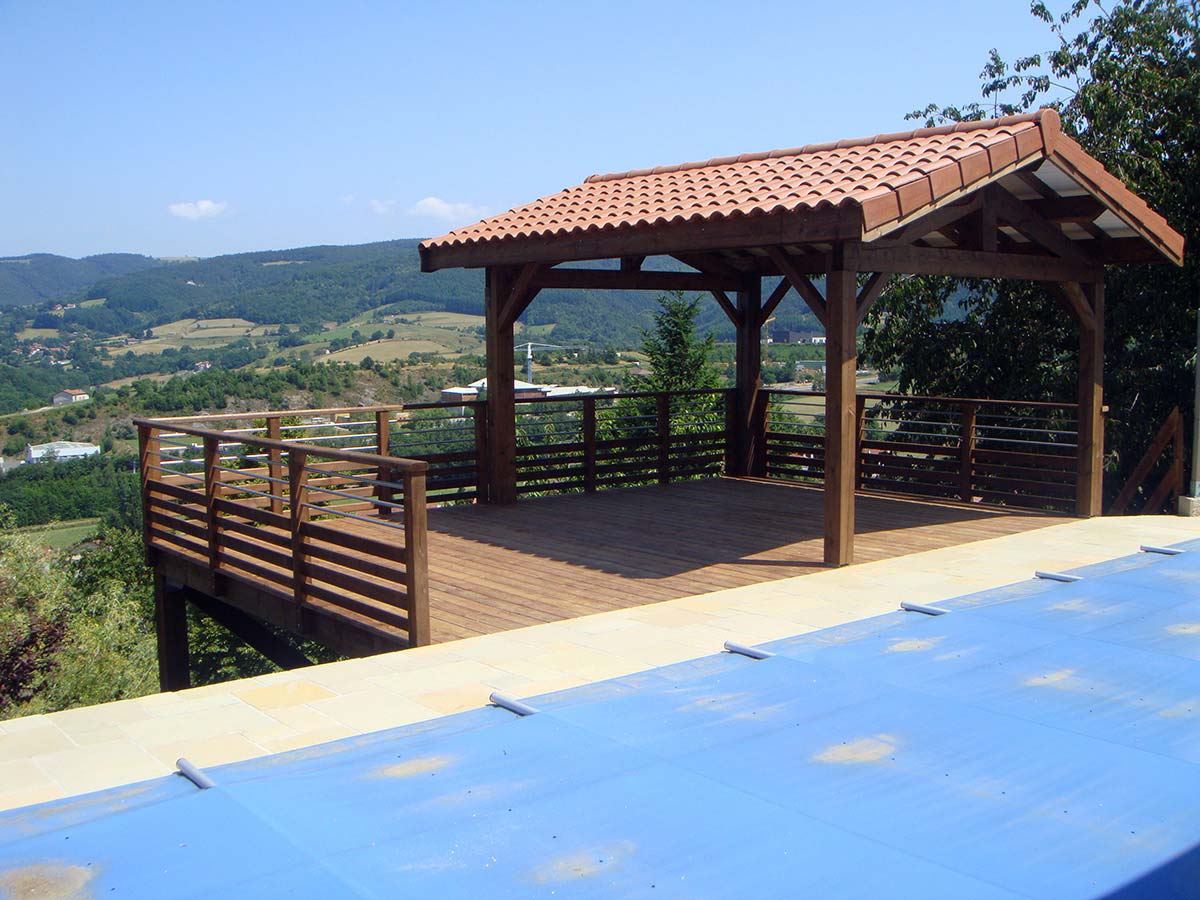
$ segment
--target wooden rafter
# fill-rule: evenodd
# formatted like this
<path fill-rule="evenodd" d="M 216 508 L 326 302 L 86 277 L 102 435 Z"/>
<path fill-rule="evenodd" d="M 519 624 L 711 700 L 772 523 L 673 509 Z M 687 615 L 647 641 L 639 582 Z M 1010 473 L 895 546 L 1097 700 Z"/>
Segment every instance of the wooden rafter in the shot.
<path fill-rule="evenodd" d="M 907 225 L 898 234 L 894 233 L 888 236 L 887 243 L 907 244 L 962 220 L 979 210 L 983 204 L 983 198 L 976 193 L 965 202 L 952 204 L 937 209 Z"/>
<path fill-rule="evenodd" d="M 1088 258 L 1085 252 L 1063 233 L 1061 229 L 1042 218 L 1030 207 L 999 186 L 992 186 L 986 190 L 986 203 L 994 209 L 998 217 L 1027 238 L 1058 257 L 1075 262 L 1087 262 Z"/>
<path fill-rule="evenodd" d="M 502 322 L 511 323 L 520 315 L 540 290 L 540 287 L 534 287 L 532 283 L 542 266 L 530 263 L 522 266 L 506 298 L 504 298 L 499 312 L 499 317 Z"/>
<path fill-rule="evenodd" d="M 727 316 L 733 323 L 737 327 L 741 327 L 743 321 L 740 313 L 724 291 L 713 289 L 710 292 Z"/>
<path fill-rule="evenodd" d="M 823 327 L 827 327 L 828 315 L 826 299 L 807 277 L 797 269 L 789 255 L 781 247 L 767 246 L 765 251 L 784 278 L 797 292 L 810 308 Z"/>
<path fill-rule="evenodd" d="M 675 259 L 702 273 L 733 278 L 744 278 L 746 274 L 724 258 L 712 253 L 707 254 L 703 253 L 682 253 L 670 255 Z"/>
<path fill-rule="evenodd" d="M 784 278 L 775 288 L 764 304 L 759 316 L 759 322 L 760 326 L 765 325 L 767 321 L 790 290 L 792 286 L 788 279 Z"/>
<path fill-rule="evenodd" d="M 887 274 L 878 272 L 871 275 L 866 283 L 858 293 L 856 301 L 857 315 L 856 324 L 861 325 L 867 314 L 886 288 L 890 279 Z"/>

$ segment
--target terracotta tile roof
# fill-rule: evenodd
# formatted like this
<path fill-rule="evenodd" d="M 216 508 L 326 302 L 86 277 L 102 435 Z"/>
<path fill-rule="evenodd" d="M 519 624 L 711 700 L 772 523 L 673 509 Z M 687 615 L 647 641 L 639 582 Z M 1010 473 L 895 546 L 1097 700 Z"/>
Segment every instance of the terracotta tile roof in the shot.
<path fill-rule="evenodd" d="M 1149 232 L 1170 231 L 1165 222 L 1063 134 L 1057 112 L 1047 108 L 1036 113 L 801 147 L 590 177 L 583 183 L 421 244 L 422 255 L 450 248 L 494 245 L 500 242 L 544 242 L 620 231 L 670 228 L 691 223 L 719 224 L 741 218 L 802 215 L 839 208 L 861 219 L 861 238 L 872 239 L 915 216 L 1037 160 L 1051 158 L 1059 148 L 1104 185 L 1090 189 L 1116 211 L 1132 197 L 1136 219 L 1150 218 Z"/>

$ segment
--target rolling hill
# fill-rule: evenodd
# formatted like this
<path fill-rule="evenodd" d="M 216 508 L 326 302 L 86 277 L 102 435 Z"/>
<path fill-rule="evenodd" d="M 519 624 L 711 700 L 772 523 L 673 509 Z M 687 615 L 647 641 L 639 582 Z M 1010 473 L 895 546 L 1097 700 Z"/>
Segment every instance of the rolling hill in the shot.
<path fill-rule="evenodd" d="M 163 265 L 162 261 L 147 256 L 125 253 L 109 253 L 77 259 L 49 254 L 40 253 L 17 257 L 0 257 L 0 306 L 20 306 L 71 297 L 101 279 L 125 275 Z"/>

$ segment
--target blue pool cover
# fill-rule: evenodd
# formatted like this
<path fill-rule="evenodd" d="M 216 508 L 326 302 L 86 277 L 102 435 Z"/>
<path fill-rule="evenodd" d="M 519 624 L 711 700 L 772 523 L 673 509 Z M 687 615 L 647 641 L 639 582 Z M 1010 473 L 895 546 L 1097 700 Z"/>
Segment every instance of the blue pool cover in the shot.
<path fill-rule="evenodd" d="M 655 897 L 968 898 L 1199 897 L 1200 882 L 1200 541 L 1176 555 L 1144 553 L 1076 571 L 1077 582 L 1036 579 L 938 604 L 945 615 L 903 611 L 766 645 L 768 659 L 725 653 L 529 700 L 531 716 L 492 708 L 206 771 L 216 786 L 202 790 L 181 775 L 0 814 L 0 896 L 191 897 Z"/>

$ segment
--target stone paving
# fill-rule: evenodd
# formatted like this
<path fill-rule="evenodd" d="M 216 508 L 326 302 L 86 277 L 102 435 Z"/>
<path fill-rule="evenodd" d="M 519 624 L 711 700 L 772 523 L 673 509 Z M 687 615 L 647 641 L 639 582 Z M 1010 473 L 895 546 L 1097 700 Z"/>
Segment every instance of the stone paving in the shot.
<path fill-rule="evenodd" d="M 522 698 L 719 652 L 725 640 L 755 644 L 893 611 L 901 600 L 931 602 L 1029 578 L 1035 569 L 1064 570 L 1136 552 L 1140 544 L 1168 544 L 1200 537 L 1200 518 L 1149 516 L 1081 520 L 1012 535 L 824 572 L 414 649 L 166 694 L 0 722 L 0 810 L 121 785 L 173 772 L 178 756 L 208 766 L 299 748 L 484 706 L 493 690 Z"/>

